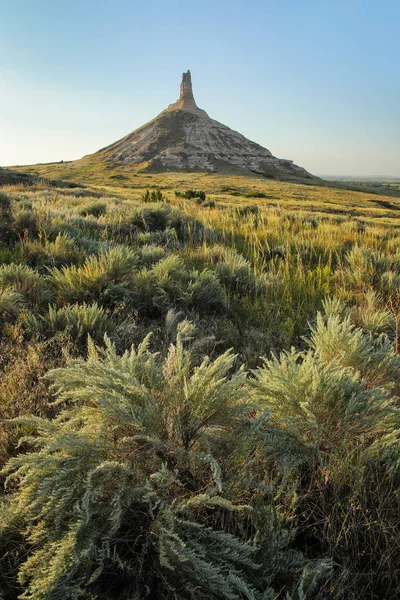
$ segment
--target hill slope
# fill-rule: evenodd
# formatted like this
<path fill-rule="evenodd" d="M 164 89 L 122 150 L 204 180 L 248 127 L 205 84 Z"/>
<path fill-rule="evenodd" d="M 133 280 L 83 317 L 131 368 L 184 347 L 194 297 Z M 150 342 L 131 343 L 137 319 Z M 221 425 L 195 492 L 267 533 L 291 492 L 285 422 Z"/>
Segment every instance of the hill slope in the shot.
<path fill-rule="evenodd" d="M 48 167 L 54 168 L 58 176 L 65 176 L 69 179 L 76 175 L 80 178 L 100 172 L 113 170 L 121 168 L 128 175 L 139 171 L 156 173 L 172 171 L 240 174 L 245 175 L 260 175 L 272 179 L 294 181 L 316 182 L 321 181 L 290 160 L 276 158 L 269 150 L 254 142 L 237 132 L 209 117 L 207 113 L 196 105 L 193 95 L 190 71 L 183 74 L 180 94 L 180 98 L 148 123 L 112 144 L 77 161 L 49 164 Z"/>
<path fill-rule="evenodd" d="M 98 161 L 119 166 L 140 168 L 150 172 L 159 172 L 172 170 L 218 172 L 257 173 L 269 177 L 280 179 L 304 178 L 309 179 L 314 178 L 307 171 L 288 160 L 279 159 L 273 156 L 270 151 L 210 117 L 205 111 L 197 107 L 193 95 L 190 71 L 183 74 L 179 100 L 170 106 L 154 119 L 127 136 L 94 154 L 92 158 Z"/>

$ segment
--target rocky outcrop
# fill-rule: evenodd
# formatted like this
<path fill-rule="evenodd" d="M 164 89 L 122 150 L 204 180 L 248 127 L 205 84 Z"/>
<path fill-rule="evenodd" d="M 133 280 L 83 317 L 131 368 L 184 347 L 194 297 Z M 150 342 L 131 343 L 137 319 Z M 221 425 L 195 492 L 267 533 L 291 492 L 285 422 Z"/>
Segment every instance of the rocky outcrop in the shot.
<path fill-rule="evenodd" d="M 202 114 L 208 117 L 207 113 L 203 110 L 198 108 L 195 101 L 193 93 L 191 75 L 190 69 L 187 72 L 182 74 L 182 79 L 180 87 L 180 96 L 178 100 L 174 103 L 168 106 L 168 107 L 162 114 L 176 110 L 183 110 L 188 111 L 193 113 Z"/>
<path fill-rule="evenodd" d="M 182 81 L 180 87 L 180 96 L 179 100 L 194 100 L 193 91 L 192 87 L 191 74 L 190 70 L 186 71 L 188 72 L 182 74 Z"/>
<path fill-rule="evenodd" d="M 213 172 L 253 172 L 278 179 L 313 178 L 305 169 L 296 165 L 291 161 L 274 157 L 270 151 L 210 117 L 207 113 L 196 105 L 194 98 L 190 70 L 182 75 L 179 99 L 165 110 L 153 120 L 114 144 L 96 153 L 96 157 L 119 166 L 141 168 L 149 171 L 194 170 Z"/>

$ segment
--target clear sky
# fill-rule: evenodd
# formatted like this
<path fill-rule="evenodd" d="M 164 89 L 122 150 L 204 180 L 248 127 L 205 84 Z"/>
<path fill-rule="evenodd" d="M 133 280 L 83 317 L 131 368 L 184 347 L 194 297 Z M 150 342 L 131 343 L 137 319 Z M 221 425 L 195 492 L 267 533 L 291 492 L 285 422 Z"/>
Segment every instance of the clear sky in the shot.
<path fill-rule="evenodd" d="M 271 150 L 278 157 L 292 159 L 315 174 L 338 175 L 400 175 L 400 0 L 162 0 L 0 0 L 0 165 L 28 164 L 79 158 L 115 141 L 154 117 L 178 97 L 181 72 L 191 69 L 196 102 L 211 116 Z"/>

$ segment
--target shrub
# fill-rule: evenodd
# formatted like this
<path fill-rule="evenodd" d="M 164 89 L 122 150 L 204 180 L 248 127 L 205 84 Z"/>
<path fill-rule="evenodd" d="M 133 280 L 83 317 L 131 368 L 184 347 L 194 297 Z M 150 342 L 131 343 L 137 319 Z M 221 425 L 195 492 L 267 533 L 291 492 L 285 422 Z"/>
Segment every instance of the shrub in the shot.
<path fill-rule="evenodd" d="M 147 190 L 142 194 L 141 198 L 142 202 L 147 203 L 151 202 L 155 203 L 160 202 L 168 202 L 167 198 L 164 196 L 159 188 L 155 188 L 157 189 L 151 191 Z"/>
<path fill-rule="evenodd" d="M 185 192 L 175 191 L 175 196 L 178 197 L 182 197 L 188 199 L 195 199 L 200 201 L 200 203 L 204 203 L 206 200 L 206 195 L 205 191 L 199 190 L 187 189 Z"/>
<path fill-rule="evenodd" d="M 103 251 L 99 255 L 89 257 L 83 265 L 78 267 L 74 266 L 65 267 L 61 269 L 52 269 L 50 280 L 56 291 L 58 299 L 62 302 L 92 302 L 97 301 L 103 304 L 113 305 L 123 302 L 129 292 L 128 285 L 132 278 L 133 272 L 138 263 L 138 256 L 130 249 L 124 246 L 116 246 Z"/>
<path fill-rule="evenodd" d="M 37 317 L 31 313 L 25 313 L 23 319 L 24 327 L 32 334 L 37 334 L 48 338 L 62 332 L 68 333 L 75 342 L 85 342 L 88 334 L 95 340 L 101 342 L 105 333 L 112 335 L 115 328 L 115 324 L 112 319 L 103 308 L 95 303 L 91 305 L 81 305 L 77 304 L 61 308 L 49 307 L 49 312 L 44 316 Z"/>
<path fill-rule="evenodd" d="M 52 370 L 47 377 L 54 383 L 60 402 L 68 402 L 69 407 L 54 419 L 20 418 L 16 422 L 36 427 L 37 434 L 24 439 L 34 448 L 31 452 L 11 459 L 4 470 L 16 489 L 3 517 L 6 533 L 16 520 L 22 520 L 25 534 L 33 549 L 20 567 L 19 580 L 28 586 L 24 596 L 33 600 L 90 596 L 124 599 L 153 597 L 198 598 L 222 597 L 234 600 L 244 597 L 257 599 L 277 597 L 271 585 L 278 574 L 291 582 L 302 598 L 301 590 L 312 588 L 326 566 L 307 561 L 300 555 L 285 549 L 291 538 L 289 531 L 280 531 L 266 510 L 260 512 L 231 500 L 223 491 L 224 483 L 218 457 L 224 438 L 231 439 L 251 409 L 246 402 L 246 377 L 243 370 L 233 371 L 234 356 L 229 351 L 212 362 L 206 357 L 198 368 L 193 367 L 190 352 L 184 348 L 184 339 L 191 336 L 193 331 L 188 323 L 183 323 L 165 361 L 161 364 L 158 355 L 150 352 L 148 337 L 136 348 L 119 357 L 108 340 L 104 354 L 89 345 L 89 359 L 72 362 L 65 368 Z M 270 545 L 275 547 L 274 560 L 270 560 Z M 244 530 L 239 523 L 248 522 Z"/>
<path fill-rule="evenodd" d="M 79 212 L 80 215 L 84 217 L 89 216 L 93 216 L 97 218 L 105 214 L 107 210 L 107 204 L 103 202 L 95 202 L 93 203 L 88 205 L 81 208 Z"/>
<path fill-rule="evenodd" d="M 225 306 L 224 292 L 219 281 L 211 271 L 205 270 L 201 272 L 187 269 L 182 259 L 175 255 L 170 255 L 154 264 L 151 269 L 142 269 L 134 278 L 132 287 L 133 293 L 132 301 L 135 308 L 149 315 L 155 315 L 166 311 L 170 308 L 177 307 L 195 308 L 200 311 L 207 311 L 222 310 Z"/>
<path fill-rule="evenodd" d="M 190 276 L 190 280 L 185 293 L 184 304 L 190 308 L 195 308 L 200 312 L 205 312 L 220 311 L 226 308 L 226 303 L 224 291 L 219 280 L 216 278 L 215 274 L 205 268 L 202 272 L 195 271 L 191 271 Z"/>
<path fill-rule="evenodd" d="M 360 444 L 390 443 L 390 435 L 400 420 L 400 412 L 396 407 L 396 399 L 390 392 L 397 382 L 400 371 L 400 357 L 394 353 L 393 344 L 383 337 L 374 338 L 352 325 L 349 316 L 338 315 L 340 304 L 325 303 L 327 314 L 318 313 L 316 326 L 311 328 L 311 333 L 307 341 L 309 349 L 302 352 L 290 351 L 263 361 L 265 366 L 257 370 L 254 384 L 255 396 L 261 405 L 268 406 L 282 431 L 290 432 L 295 446 L 313 451 L 315 456 L 325 464 L 334 452 L 349 451 L 349 447 L 357 448 Z"/>
<path fill-rule="evenodd" d="M 63 266 L 65 265 L 79 263 L 82 261 L 84 254 L 82 251 L 82 246 L 84 249 L 84 239 L 76 239 L 65 233 L 58 233 L 54 241 L 46 242 L 45 247 L 49 258 L 48 263 L 57 267 Z"/>
<path fill-rule="evenodd" d="M 383 308 L 384 304 L 383 299 L 372 290 L 371 290 L 365 294 L 365 300 L 358 306 L 353 307 L 351 314 L 351 318 L 356 324 L 361 326 L 363 330 L 372 335 L 376 336 L 382 333 L 389 333 L 395 330 L 394 316 L 390 311 Z"/>
<path fill-rule="evenodd" d="M 335 575 L 324 588 L 320 597 L 343 598 L 368 590 L 368 597 L 377 597 L 384 585 L 386 598 L 395 599 L 399 582 L 393 557 L 400 551 L 398 536 L 392 534 L 399 524 L 395 493 L 399 472 L 400 446 L 399 442 L 400 412 L 397 399 L 391 390 L 393 382 L 398 380 L 399 357 L 394 354 L 392 345 L 375 339 L 351 325 L 346 317 L 341 319 L 336 313 L 324 317 L 320 315 L 308 341 L 310 348 L 300 353 L 294 350 L 264 361 L 264 366 L 257 370 L 252 384 L 255 400 L 267 409 L 256 421 L 257 454 L 269 458 L 271 466 L 286 475 L 295 468 L 300 476 L 297 492 L 299 500 L 298 511 L 306 543 L 314 548 L 316 553 L 330 555 L 337 565 Z"/>
<path fill-rule="evenodd" d="M 0 242 L 0 264 L 9 264 L 17 260 L 20 258 L 19 253 L 17 248 L 11 248 L 6 246 Z M 0 225 L 0 231 L 1 229 L 1 223 Z M 0 232 L 0 237 L 1 235 L 1 230 Z"/>
<path fill-rule="evenodd" d="M 139 253 L 140 261 L 143 266 L 150 266 L 158 262 L 166 257 L 166 253 L 165 249 L 159 246 L 152 244 L 146 244 L 140 248 Z"/>
<path fill-rule="evenodd" d="M 148 268 L 144 268 L 137 272 L 134 276 L 132 284 L 132 296 L 131 301 L 132 305 L 137 311 L 143 315 L 154 316 L 159 316 L 161 312 L 161 308 L 165 297 L 162 290 L 157 284 L 157 280 L 152 270 Z"/>
<path fill-rule="evenodd" d="M 11 245 L 15 241 L 16 235 L 14 230 L 14 226 L 11 207 L 11 201 L 8 195 L 3 192 L 0 192 L 0 243 Z"/>
<path fill-rule="evenodd" d="M 37 237 L 39 230 L 37 219 L 37 215 L 31 210 L 21 210 L 14 213 L 14 221 L 13 226 L 16 233 L 19 237 Z"/>
<path fill-rule="evenodd" d="M 151 292 L 151 297 L 148 298 L 146 302 L 164 311 L 180 302 L 184 296 L 188 281 L 188 273 L 182 259 L 175 255 L 170 255 L 165 258 L 154 265 L 147 277 L 142 271 L 141 279 L 143 283 L 147 281 L 147 285 L 152 281 L 151 287 L 146 288 Z M 135 295 L 137 292 L 138 278 L 134 285 Z"/>
<path fill-rule="evenodd" d="M 243 206 L 237 207 L 235 209 L 235 213 L 236 213 L 238 217 L 245 217 L 253 215 L 256 216 L 259 214 L 259 207 L 256 205 L 247 205 Z"/>
<path fill-rule="evenodd" d="M 21 241 L 19 248 L 21 258 L 27 262 L 31 266 L 41 267 L 42 266 L 52 266 L 61 267 L 66 265 L 80 263 L 84 257 L 82 250 L 82 243 L 64 232 L 65 233 L 58 233 L 53 242 L 47 238 L 43 240 L 31 240 L 26 238 Z"/>
<path fill-rule="evenodd" d="M 77 240 L 84 236 L 95 238 L 106 231 L 106 226 L 104 223 L 100 223 L 96 218 L 91 217 L 87 218 L 79 217 L 73 217 L 63 214 L 62 214 L 57 217 L 53 217 L 50 224 L 47 225 L 46 230 L 51 238 L 59 233 L 67 233 L 73 238 Z"/>
<path fill-rule="evenodd" d="M 181 242 L 200 243 L 204 238 L 204 227 L 202 223 L 190 216 L 187 216 L 180 211 L 169 207 L 169 206 L 162 205 L 152 208 L 138 208 L 130 214 L 130 222 L 142 232 L 149 232 L 158 234 L 163 233 L 170 232 Z M 153 242 L 160 243 L 160 240 L 152 239 Z"/>
<path fill-rule="evenodd" d="M 250 293 L 254 290 L 255 282 L 254 274 L 252 272 L 250 264 L 245 258 L 234 250 L 226 249 L 223 254 L 223 259 L 217 264 L 215 269 L 217 275 L 220 280 L 230 291 L 234 291 L 242 293 Z"/>
<path fill-rule="evenodd" d="M 395 353 L 393 345 L 386 336 L 373 337 L 365 333 L 359 328 L 352 324 L 350 315 L 342 316 L 333 309 L 326 317 L 320 312 L 317 317 L 316 326 L 311 328 L 311 333 L 308 343 L 315 353 L 319 361 L 324 365 L 336 363 L 341 367 L 353 369 L 362 380 L 367 382 L 369 387 L 380 386 L 391 390 L 397 383 L 400 372 L 400 356 Z M 330 306 L 325 303 L 325 310 Z"/>
<path fill-rule="evenodd" d="M 170 208 L 163 205 L 151 208 L 138 208 L 132 212 L 130 217 L 131 223 L 137 226 L 141 231 L 163 231 L 170 225 L 172 212 Z"/>
<path fill-rule="evenodd" d="M 25 265 L 10 263 L 12 264 L 0 266 L 0 286 L 5 287 L 12 287 L 19 293 L 25 302 L 34 307 L 48 304 L 52 300 L 53 296 L 46 279 L 37 272 Z"/>
<path fill-rule="evenodd" d="M 2 217 L 2 219 L 10 219 L 11 217 L 11 200 L 9 196 L 5 193 L 4 192 L 0 192 L 0 213 Z"/>
<path fill-rule="evenodd" d="M 213 267 L 218 278 L 227 290 L 228 294 L 237 293 L 246 296 L 252 296 L 259 291 L 265 290 L 265 282 L 263 278 L 255 276 L 254 271 L 249 261 L 242 255 L 232 248 L 227 248 L 223 246 L 217 245 L 205 249 L 204 256 L 208 263 Z"/>
<path fill-rule="evenodd" d="M 379 288 L 379 284 L 381 275 L 387 268 L 388 264 L 387 259 L 381 252 L 362 248 L 358 246 L 354 246 L 350 252 L 346 256 L 345 277 L 348 282 L 357 289 L 364 290 L 373 286 Z"/>
<path fill-rule="evenodd" d="M 145 245 L 151 244 L 162 247 L 171 251 L 179 250 L 180 245 L 178 237 L 176 230 L 168 227 L 163 231 L 147 232 L 138 234 L 136 241 L 140 246 Z"/>
<path fill-rule="evenodd" d="M 344 369 L 334 361 L 324 366 L 313 352 L 299 353 L 293 351 L 264 361 L 264 366 L 257 371 L 254 387 L 257 400 L 272 411 L 273 418 L 278 430 L 277 435 L 283 437 L 285 441 L 284 445 L 276 444 L 276 449 L 281 449 L 284 453 L 280 459 L 284 465 L 299 464 L 304 460 L 317 460 L 322 466 L 327 466 L 335 453 L 343 452 L 343 457 L 360 444 L 370 440 L 382 440 L 393 431 L 396 420 L 392 418 L 396 403 L 379 387 L 368 389 L 365 383 L 360 380 L 357 374 L 348 369 Z"/>
<path fill-rule="evenodd" d="M 23 303 L 23 296 L 15 288 L 11 287 L 6 287 L 4 288 L 0 288 L 0 317 L 3 316 L 16 317 L 19 313 L 22 307 Z"/>

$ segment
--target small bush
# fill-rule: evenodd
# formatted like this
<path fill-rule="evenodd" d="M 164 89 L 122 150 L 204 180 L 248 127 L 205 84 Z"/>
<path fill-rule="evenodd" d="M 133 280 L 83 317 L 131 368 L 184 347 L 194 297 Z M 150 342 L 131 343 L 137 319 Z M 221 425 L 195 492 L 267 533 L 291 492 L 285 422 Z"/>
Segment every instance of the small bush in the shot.
<path fill-rule="evenodd" d="M 93 216 L 97 218 L 100 216 L 104 215 L 107 211 L 107 204 L 105 203 L 100 202 L 97 202 L 90 204 L 80 209 L 79 214 L 84 217 L 89 216 Z"/>
<path fill-rule="evenodd" d="M 144 266 L 150 266 L 158 262 L 166 257 L 166 253 L 165 249 L 159 246 L 150 244 L 146 244 L 140 248 L 139 255 L 141 264 Z"/>
<path fill-rule="evenodd" d="M 225 309 L 225 300 L 223 288 L 213 272 L 206 270 L 201 272 L 187 269 L 182 259 L 175 255 L 170 255 L 154 264 L 151 269 L 143 269 L 135 275 L 132 286 L 132 302 L 134 307 L 141 312 L 148 315 L 155 315 L 167 312 L 168 309 L 176 307 L 192 309 L 196 308 L 199 312 L 219 310 Z"/>
<path fill-rule="evenodd" d="M 167 234 L 167 232 L 176 232 L 172 235 L 181 242 L 186 242 L 190 240 L 193 243 L 198 243 L 204 240 L 204 225 L 192 217 L 187 216 L 177 209 L 172 209 L 166 205 L 152 208 L 139 208 L 132 212 L 130 216 L 130 223 L 137 228 L 138 232 L 154 233 L 162 237 L 161 233 Z M 158 239 L 152 238 L 151 241 L 155 243 L 161 243 Z"/>
<path fill-rule="evenodd" d="M 0 213 L 3 219 L 7 218 L 11 218 L 11 200 L 8 195 L 3 192 L 0 192 Z"/>
<path fill-rule="evenodd" d="M 236 207 L 235 211 L 238 216 L 240 217 L 244 217 L 252 215 L 257 216 L 259 213 L 259 207 L 256 205 L 246 205 L 244 206 Z"/>
<path fill-rule="evenodd" d="M 182 197 L 186 199 L 194 199 L 199 200 L 199 203 L 204 203 L 206 200 L 206 195 L 205 191 L 199 190 L 187 189 L 185 192 L 175 191 L 175 196 L 178 197 Z"/>
<path fill-rule="evenodd" d="M 224 251 L 223 260 L 218 263 L 215 268 L 217 276 L 224 285 L 232 292 L 250 293 L 254 292 L 255 286 L 255 278 L 251 268 L 250 263 L 241 255 L 234 250 L 228 249 Z"/>
<path fill-rule="evenodd" d="M 13 226 L 16 233 L 19 237 L 27 236 L 28 237 L 37 237 L 39 230 L 37 219 L 37 215 L 31 210 L 22 210 L 14 213 L 14 222 Z"/>
<path fill-rule="evenodd" d="M 205 258 L 215 270 L 217 277 L 227 290 L 228 294 L 237 293 L 243 295 L 254 295 L 255 293 L 264 289 L 265 284 L 262 278 L 256 277 L 250 263 L 243 256 L 233 249 L 220 246 L 211 246 L 205 253 Z"/>
<path fill-rule="evenodd" d="M 4 317 L 7 316 L 12 317 L 16 317 L 19 313 L 23 305 L 23 301 L 24 299 L 21 293 L 18 292 L 15 288 L 11 287 L 0 288 L 0 317 Z"/>
<path fill-rule="evenodd" d="M 398 379 L 400 372 L 400 356 L 395 353 L 393 345 L 386 336 L 373 337 L 367 334 L 361 329 L 352 324 L 350 315 L 342 316 L 333 310 L 325 316 L 321 313 L 318 314 L 315 326 L 311 328 L 311 333 L 308 343 L 323 364 L 328 364 L 335 362 L 343 368 L 352 369 L 371 387 L 381 386 L 389 390 L 394 387 L 398 389 Z"/>
<path fill-rule="evenodd" d="M 383 272 L 387 270 L 388 264 L 387 258 L 381 252 L 364 249 L 359 246 L 354 246 L 350 252 L 345 257 L 346 262 L 344 271 L 346 280 L 357 289 L 365 290 L 371 287 L 379 288 L 380 279 Z"/>
<path fill-rule="evenodd" d="M 142 194 L 141 198 L 142 202 L 147 203 L 155 203 L 159 202 L 160 203 L 164 202 L 164 203 L 168 202 L 167 198 L 164 196 L 159 188 L 155 188 L 157 189 L 151 191 L 147 190 Z"/>
<path fill-rule="evenodd" d="M 224 291 L 220 282 L 213 272 L 206 269 L 200 272 L 193 270 L 190 274 L 190 280 L 184 295 L 183 303 L 190 308 L 194 308 L 200 312 L 212 313 L 214 311 L 220 311 L 226 309 L 226 301 Z"/>
<path fill-rule="evenodd" d="M 49 307 L 49 311 L 46 315 L 37 317 L 31 313 L 25 313 L 23 317 L 23 322 L 26 329 L 29 333 L 38 335 L 49 338 L 59 333 L 66 333 L 77 343 L 86 342 L 88 333 L 95 341 L 101 342 L 106 332 L 111 336 L 115 328 L 115 324 L 112 319 L 103 308 L 95 303 L 91 305 L 81 305 L 77 304 L 58 309 L 54 307 Z"/>
<path fill-rule="evenodd" d="M 46 251 L 48 254 L 48 258 L 47 262 L 52 265 L 58 267 L 70 264 L 80 263 L 85 254 L 82 250 L 87 250 L 84 245 L 84 240 L 81 236 L 76 239 L 65 233 L 59 233 L 56 237 L 54 241 L 46 242 L 45 247 Z"/>
<path fill-rule="evenodd" d="M 0 242 L 7 245 L 12 245 L 16 238 L 16 234 L 14 228 L 13 218 L 11 209 L 12 207 L 11 201 L 8 195 L 3 192 L 0 192 Z"/>
<path fill-rule="evenodd" d="M 0 287 L 11 287 L 19 293 L 25 302 L 33 307 L 45 305 L 52 301 L 53 297 L 52 291 L 49 286 L 46 279 L 37 272 L 25 265 L 13 264 L 0 266 Z"/>
<path fill-rule="evenodd" d="M 139 262 L 137 254 L 125 246 L 116 246 L 102 252 L 97 256 L 89 257 L 83 265 L 78 267 L 72 266 L 61 269 L 52 269 L 50 279 L 60 302 L 99 302 L 112 305 L 123 302 L 129 292 L 129 285 L 135 269 Z"/>

